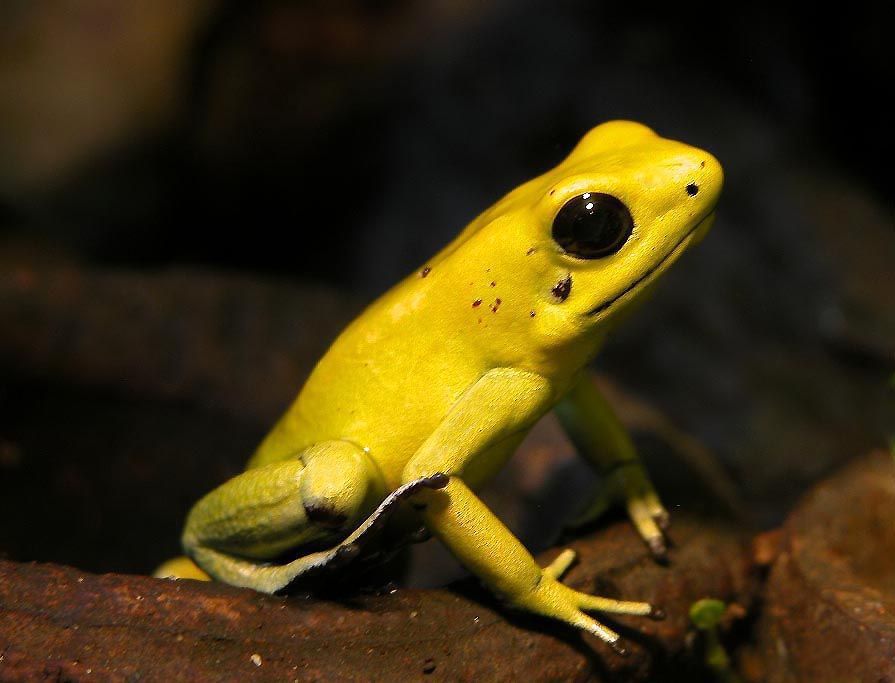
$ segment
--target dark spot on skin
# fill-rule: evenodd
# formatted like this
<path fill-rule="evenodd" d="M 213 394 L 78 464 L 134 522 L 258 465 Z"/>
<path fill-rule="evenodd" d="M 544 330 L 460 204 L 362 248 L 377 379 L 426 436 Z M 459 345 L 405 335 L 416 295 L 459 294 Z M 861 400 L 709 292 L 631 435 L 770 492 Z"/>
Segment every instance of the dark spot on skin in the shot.
<path fill-rule="evenodd" d="M 343 513 L 338 512 L 335 507 L 329 504 L 321 502 L 309 502 L 304 505 L 306 515 L 310 521 L 322 527 L 335 529 L 341 527 L 347 520 L 347 516 Z"/>
<path fill-rule="evenodd" d="M 472 307 L 475 308 L 479 307 L 482 303 L 482 301 L 481 299 L 477 299 L 472 302 Z"/>
<path fill-rule="evenodd" d="M 554 195 L 556 190 L 554 189 L 552 189 L 549 193 L 550 196 L 552 196 Z"/>
<path fill-rule="evenodd" d="M 490 307 L 492 311 L 496 313 L 498 309 L 502 302 L 501 298 L 497 298 L 494 303 Z"/>
<path fill-rule="evenodd" d="M 431 268 L 429 266 L 425 266 L 420 272 L 420 277 L 424 278 L 431 272 Z"/>
<path fill-rule="evenodd" d="M 493 287 L 497 286 L 495 281 L 491 281 L 493 282 L 490 282 L 490 286 Z"/>
<path fill-rule="evenodd" d="M 535 247 L 530 247 L 526 253 L 526 256 L 529 256 L 533 254 L 536 250 L 536 248 Z"/>
<path fill-rule="evenodd" d="M 529 314 L 530 317 L 535 317 L 536 313 L 534 310 L 531 310 Z"/>
<path fill-rule="evenodd" d="M 436 665 L 434 661 L 430 657 L 430 659 L 425 660 L 422 670 L 423 674 L 429 674 L 433 673 L 436 669 Z"/>
<path fill-rule="evenodd" d="M 479 324 L 483 323 L 482 322 L 482 318 L 479 318 L 478 321 Z"/>
<path fill-rule="evenodd" d="M 554 297 L 555 297 L 561 302 L 565 301 L 568 297 L 570 293 L 572 285 L 572 280 L 571 275 L 568 275 L 558 282 L 551 290 Z"/>
<path fill-rule="evenodd" d="M 705 163 L 707 162 L 703 161 L 700 164 L 700 168 L 704 168 L 705 167 Z"/>
<path fill-rule="evenodd" d="M 688 195 L 692 197 L 696 195 L 699 190 L 698 186 L 694 183 L 691 183 L 686 186 L 686 191 Z"/>
<path fill-rule="evenodd" d="M 425 510 L 427 506 L 425 503 L 417 502 L 412 502 L 411 505 L 414 509 L 420 511 Z"/>

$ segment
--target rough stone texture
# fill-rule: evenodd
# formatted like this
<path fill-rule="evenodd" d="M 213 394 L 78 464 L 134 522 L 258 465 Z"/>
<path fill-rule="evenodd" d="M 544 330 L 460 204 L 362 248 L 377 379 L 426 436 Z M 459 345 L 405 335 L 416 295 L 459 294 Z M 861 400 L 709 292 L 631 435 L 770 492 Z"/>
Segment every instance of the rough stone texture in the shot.
<path fill-rule="evenodd" d="M 817 487 L 804 499 L 785 524 L 780 553 L 772 568 L 764 599 L 766 606 L 760 624 L 760 657 L 768 668 L 762 679 L 774 682 L 807 681 L 872 681 L 876 683 L 895 682 L 895 526 L 892 522 L 895 505 L 895 462 L 892 455 L 878 450 Z"/>
<path fill-rule="evenodd" d="M 599 642 L 549 622 L 505 611 L 475 584 L 467 581 L 450 590 L 399 590 L 390 594 L 353 595 L 336 599 L 313 599 L 302 596 L 272 597 L 219 584 L 163 581 L 140 576 L 89 574 L 59 565 L 0 562 L 0 680 L 280 680 L 616 680 L 692 680 L 694 658 L 681 657 L 694 641 L 687 622 L 687 607 L 696 599 L 713 596 L 748 608 L 755 590 L 745 545 L 736 533 L 677 518 L 673 536 L 677 543 L 667 568 L 654 563 L 628 525 L 621 523 L 570 545 L 580 552 L 580 562 L 570 570 L 567 580 L 574 587 L 601 593 L 655 601 L 667 610 L 668 618 L 660 622 L 637 618 L 606 620 L 622 630 L 631 654 L 623 659 Z M 553 549 L 538 559 L 544 564 L 557 554 Z"/>

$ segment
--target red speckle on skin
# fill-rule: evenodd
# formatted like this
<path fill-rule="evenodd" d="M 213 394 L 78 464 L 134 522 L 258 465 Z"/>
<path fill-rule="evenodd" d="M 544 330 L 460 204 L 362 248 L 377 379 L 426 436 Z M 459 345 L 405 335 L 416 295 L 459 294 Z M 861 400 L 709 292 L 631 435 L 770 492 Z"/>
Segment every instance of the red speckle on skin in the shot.
<path fill-rule="evenodd" d="M 479 307 L 482 303 L 482 301 L 481 299 L 477 299 L 472 302 L 472 307 L 475 308 Z"/>
<path fill-rule="evenodd" d="M 425 266 L 420 272 L 420 277 L 425 278 L 431 272 L 431 268 L 429 266 Z"/>

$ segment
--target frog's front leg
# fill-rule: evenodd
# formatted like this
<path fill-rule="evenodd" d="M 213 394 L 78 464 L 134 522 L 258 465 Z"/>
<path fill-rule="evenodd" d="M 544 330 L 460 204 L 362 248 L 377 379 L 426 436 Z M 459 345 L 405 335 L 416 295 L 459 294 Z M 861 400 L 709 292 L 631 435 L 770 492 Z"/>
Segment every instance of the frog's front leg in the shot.
<path fill-rule="evenodd" d="M 591 633 L 618 649 L 619 636 L 584 612 L 591 610 L 628 614 L 658 616 L 649 603 L 619 601 L 578 592 L 562 584 L 558 579 L 575 557 L 570 551 L 563 552 L 548 568 L 541 568 L 522 544 L 479 499 L 463 481 L 464 471 L 484 454 L 496 452 L 490 447 L 528 428 L 551 404 L 552 391 L 546 379 L 531 373 L 508 369 L 496 369 L 487 373 L 461 397 L 444 420 L 407 465 L 403 475 L 405 481 L 413 481 L 440 471 L 451 476 L 444 489 L 421 491 L 415 498 L 429 530 L 441 540 L 464 565 L 513 606 L 544 616 L 554 618 Z"/>
<path fill-rule="evenodd" d="M 202 498 L 189 513 L 182 539 L 184 549 L 200 568 L 215 579 L 265 592 L 279 590 L 304 573 L 352 554 L 355 549 L 350 543 L 336 546 L 330 550 L 307 554 L 292 562 L 276 566 L 267 562 L 288 550 L 298 548 L 312 541 L 337 538 L 370 512 L 383 497 L 384 486 L 377 466 L 359 446 L 345 441 L 327 441 L 310 447 L 290 459 L 251 469 L 233 478 Z"/>
<path fill-rule="evenodd" d="M 560 420 L 579 452 L 598 469 L 605 479 L 597 496 L 572 525 L 580 526 L 593 520 L 619 499 L 624 502 L 633 523 L 655 557 L 663 560 L 667 555 L 667 546 L 663 532 L 668 528 L 669 517 L 658 496 L 638 455 L 630 437 L 588 374 L 584 372 L 556 408 Z"/>

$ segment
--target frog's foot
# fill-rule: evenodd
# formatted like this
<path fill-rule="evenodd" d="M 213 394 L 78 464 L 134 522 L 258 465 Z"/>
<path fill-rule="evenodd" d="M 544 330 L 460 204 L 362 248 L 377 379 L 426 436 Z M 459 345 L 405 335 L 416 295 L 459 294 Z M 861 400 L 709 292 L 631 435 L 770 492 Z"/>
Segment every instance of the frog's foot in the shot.
<path fill-rule="evenodd" d="M 590 524 L 612 506 L 620 502 L 624 504 L 635 527 L 654 557 L 661 562 L 667 560 L 667 546 L 666 533 L 670 525 L 670 517 L 660 500 L 650 480 L 642 463 L 638 460 L 629 460 L 615 464 L 605 475 L 605 480 L 593 501 L 569 526 L 574 529 Z"/>
<path fill-rule="evenodd" d="M 162 564 L 153 572 L 152 576 L 156 578 L 183 579 L 189 579 L 205 581 L 211 581 L 211 577 L 199 567 L 189 558 L 185 556 L 179 556 L 166 561 Z"/>
<path fill-rule="evenodd" d="M 663 619 L 665 615 L 662 611 L 645 602 L 622 601 L 583 593 L 570 588 L 561 583 L 559 579 L 575 560 L 575 551 L 566 548 L 550 565 L 543 569 L 541 579 L 528 595 L 516 602 L 517 605 L 546 616 L 551 616 L 598 637 L 605 642 L 620 655 L 625 655 L 626 651 L 620 643 L 620 635 L 590 616 L 585 612 L 596 611 L 614 614 L 645 616 L 655 619 Z"/>

